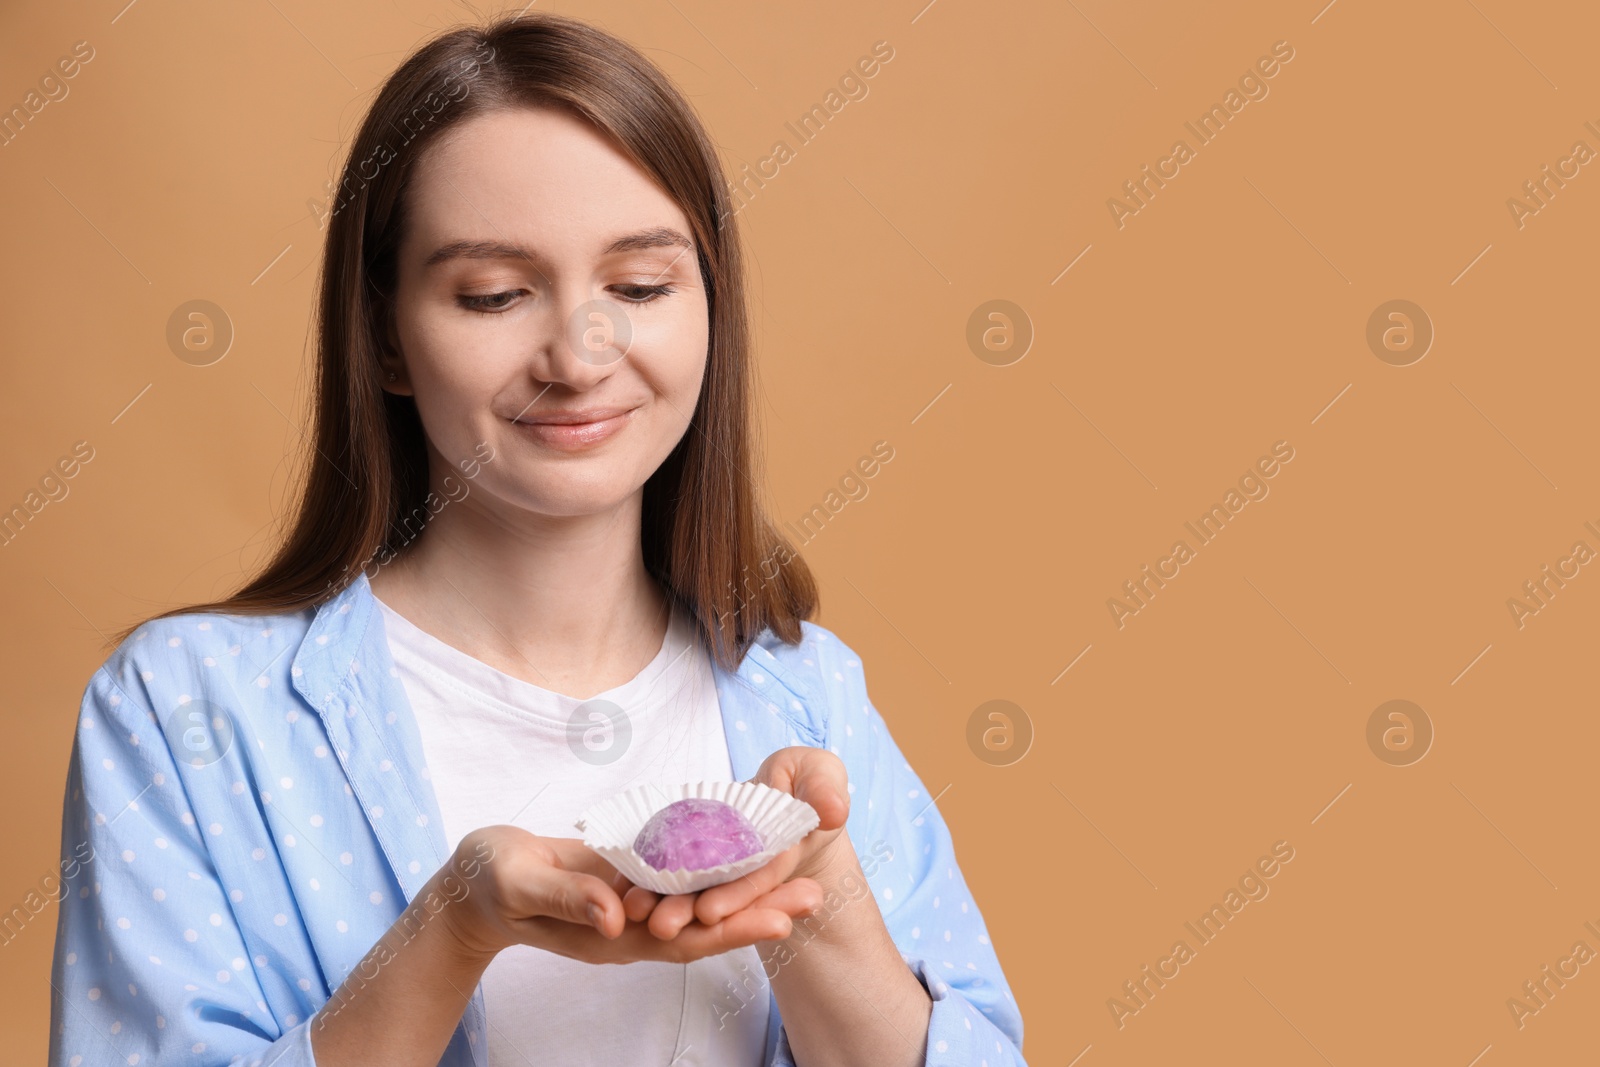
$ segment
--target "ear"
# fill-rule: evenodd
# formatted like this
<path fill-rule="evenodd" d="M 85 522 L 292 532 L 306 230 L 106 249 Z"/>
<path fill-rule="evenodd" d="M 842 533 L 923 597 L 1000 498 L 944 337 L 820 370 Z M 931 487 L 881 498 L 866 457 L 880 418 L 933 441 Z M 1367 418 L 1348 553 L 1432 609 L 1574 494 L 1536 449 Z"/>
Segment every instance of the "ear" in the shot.
<path fill-rule="evenodd" d="M 386 311 L 384 315 L 386 335 L 384 348 L 380 358 L 381 386 L 383 390 L 395 395 L 406 396 L 414 395 L 400 345 L 392 313 Z"/>

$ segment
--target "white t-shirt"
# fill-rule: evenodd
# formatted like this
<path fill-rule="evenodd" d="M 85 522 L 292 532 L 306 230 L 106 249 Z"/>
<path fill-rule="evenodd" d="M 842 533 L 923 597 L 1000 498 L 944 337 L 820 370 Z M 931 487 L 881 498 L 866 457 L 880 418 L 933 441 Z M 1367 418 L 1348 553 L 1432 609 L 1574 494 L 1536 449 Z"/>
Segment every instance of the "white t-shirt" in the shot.
<path fill-rule="evenodd" d="M 732 772 L 710 658 L 684 610 L 676 606 L 660 652 L 634 679 L 584 701 L 512 677 L 426 633 L 380 601 L 389 646 L 418 723 L 426 768 L 438 799 L 447 847 L 452 851 L 467 832 L 485 825 L 514 824 L 540 836 L 582 838 L 574 823 L 592 803 L 646 782 L 732 781 Z M 760 958 L 752 946 L 685 964 L 649 961 L 623 965 L 593 965 L 523 944 L 500 951 L 483 975 L 490 1067 L 641 1064 L 760 1067 L 764 1052 L 770 995 Z M 576 714 L 589 726 L 575 733 L 568 725 Z"/>

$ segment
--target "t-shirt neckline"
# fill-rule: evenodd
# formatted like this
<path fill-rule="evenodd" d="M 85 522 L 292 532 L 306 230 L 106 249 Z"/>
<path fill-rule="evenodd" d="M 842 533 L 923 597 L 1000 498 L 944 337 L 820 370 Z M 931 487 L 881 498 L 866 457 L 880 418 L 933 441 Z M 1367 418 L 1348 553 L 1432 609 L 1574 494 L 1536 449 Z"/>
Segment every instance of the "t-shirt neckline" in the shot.
<path fill-rule="evenodd" d="M 506 673 L 457 648 L 420 627 L 375 596 L 383 615 L 389 640 L 414 669 L 433 669 L 459 688 L 524 716 L 530 716 L 565 725 L 579 706 L 603 699 L 626 708 L 644 706 L 646 695 L 684 655 L 692 643 L 692 629 L 680 605 L 671 604 L 669 624 L 661 646 L 654 657 L 635 676 L 607 690 L 583 699 L 548 689 Z"/>

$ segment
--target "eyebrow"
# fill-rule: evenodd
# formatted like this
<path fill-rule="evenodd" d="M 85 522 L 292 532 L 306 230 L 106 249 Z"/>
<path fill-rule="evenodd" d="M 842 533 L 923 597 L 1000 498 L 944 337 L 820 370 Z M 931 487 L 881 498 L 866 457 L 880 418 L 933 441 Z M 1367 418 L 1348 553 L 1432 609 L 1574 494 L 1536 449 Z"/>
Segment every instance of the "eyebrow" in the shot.
<path fill-rule="evenodd" d="M 533 249 L 503 241 L 459 240 L 445 244 L 430 254 L 423 263 L 424 270 L 454 259 L 523 259 L 536 263 L 542 262 L 542 257 Z M 693 244 L 685 235 L 669 227 L 656 227 L 621 236 L 610 242 L 601 253 L 606 256 L 661 247 L 679 247 L 692 250 Z"/>

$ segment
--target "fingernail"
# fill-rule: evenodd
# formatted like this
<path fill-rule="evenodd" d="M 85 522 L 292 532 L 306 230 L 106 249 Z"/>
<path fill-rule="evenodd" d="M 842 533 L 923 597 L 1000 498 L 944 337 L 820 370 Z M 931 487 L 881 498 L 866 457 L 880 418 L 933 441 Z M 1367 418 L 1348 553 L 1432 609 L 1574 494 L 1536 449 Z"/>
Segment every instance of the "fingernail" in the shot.
<path fill-rule="evenodd" d="M 602 923 L 603 917 L 603 910 L 596 904 L 590 903 L 587 910 L 589 921 L 595 928 L 599 929 Z"/>

